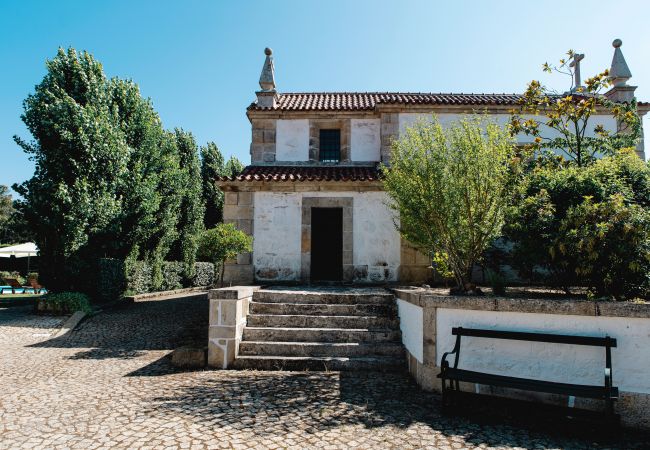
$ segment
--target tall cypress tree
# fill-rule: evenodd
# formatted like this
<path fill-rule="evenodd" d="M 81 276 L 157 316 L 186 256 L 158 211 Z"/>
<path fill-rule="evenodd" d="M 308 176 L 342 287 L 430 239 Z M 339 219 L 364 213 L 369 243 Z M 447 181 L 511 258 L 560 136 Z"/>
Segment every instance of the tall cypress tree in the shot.
<path fill-rule="evenodd" d="M 201 165 L 202 195 L 205 206 L 204 225 L 206 229 L 212 228 L 218 223 L 222 221 L 222 217 L 224 197 L 223 193 L 215 184 L 217 177 L 221 176 L 224 172 L 224 157 L 214 142 L 208 142 L 206 146 L 202 146 L 200 150 L 201 156 Z"/>

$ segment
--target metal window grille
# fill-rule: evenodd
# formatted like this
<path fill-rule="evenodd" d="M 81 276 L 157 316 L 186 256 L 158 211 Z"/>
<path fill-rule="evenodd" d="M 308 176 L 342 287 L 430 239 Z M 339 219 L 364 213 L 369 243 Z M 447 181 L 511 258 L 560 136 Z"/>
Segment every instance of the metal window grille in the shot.
<path fill-rule="evenodd" d="M 320 145 L 319 160 L 322 162 L 340 162 L 340 129 L 320 129 Z"/>

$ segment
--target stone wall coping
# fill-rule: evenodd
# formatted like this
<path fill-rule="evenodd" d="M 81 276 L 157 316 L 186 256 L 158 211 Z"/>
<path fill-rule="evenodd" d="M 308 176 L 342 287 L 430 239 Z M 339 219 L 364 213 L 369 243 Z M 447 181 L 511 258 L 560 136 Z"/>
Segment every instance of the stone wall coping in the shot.
<path fill-rule="evenodd" d="M 252 297 L 253 293 L 261 288 L 260 286 L 231 286 L 233 287 L 228 287 L 213 289 L 208 290 L 208 298 L 212 300 L 212 299 L 221 300 L 238 300 L 246 298 Z"/>
<path fill-rule="evenodd" d="M 429 308 L 466 309 L 474 310 L 569 315 L 644 318 L 650 318 L 650 303 L 641 303 L 606 301 L 597 301 L 567 298 L 561 299 L 485 296 L 458 296 L 434 294 L 424 288 L 396 288 L 392 290 L 399 299 L 420 307 Z"/>

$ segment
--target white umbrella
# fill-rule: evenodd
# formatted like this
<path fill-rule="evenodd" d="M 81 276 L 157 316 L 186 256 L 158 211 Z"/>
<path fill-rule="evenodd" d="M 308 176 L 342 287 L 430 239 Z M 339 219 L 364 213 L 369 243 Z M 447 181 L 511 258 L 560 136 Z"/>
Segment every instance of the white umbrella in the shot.
<path fill-rule="evenodd" d="M 38 249 L 35 243 L 30 242 L 7 247 L 0 248 L 0 258 L 8 258 L 14 256 L 18 258 L 34 256 L 37 256 L 38 252 Z"/>
<path fill-rule="evenodd" d="M 28 257 L 27 271 L 29 272 L 30 268 L 30 256 L 38 256 L 38 249 L 35 243 L 29 242 L 28 243 L 20 244 L 12 246 L 0 248 L 0 258 L 9 258 L 14 255 L 17 258 Z"/>

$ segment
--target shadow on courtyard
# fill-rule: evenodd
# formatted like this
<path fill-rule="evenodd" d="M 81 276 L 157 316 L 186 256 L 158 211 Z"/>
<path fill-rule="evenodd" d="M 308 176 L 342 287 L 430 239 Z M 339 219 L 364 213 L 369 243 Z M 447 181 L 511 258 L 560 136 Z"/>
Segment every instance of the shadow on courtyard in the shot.
<path fill-rule="evenodd" d="M 470 419 L 443 416 L 440 412 L 440 397 L 435 394 L 423 392 L 406 373 L 322 372 L 286 372 L 228 371 L 219 373 L 219 377 L 194 377 L 191 383 L 176 390 L 172 395 L 152 398 L 149 413 L 154 415 L 185 416 L 199 422 L 208 422 L 215 427 L 229 427 L 259 435 L 283 435 L 290 432 L 313 433 L 348 426 L 361 426 L 366 429 L 389 428 L 405 429 L 415 425 L 425 426 L 448 437 L 461 437 L 465 445 L 503 447 L 546 448 L 550 447 L 571 448 L 643 448 L 648 437 L 629 432 L 613 441 L 600 438 L 600 442 L 584 430 L 569 430 L 546 423 L 537 424 L 510 420 L 501 416 L 488 414 Z"/>
<path fill-rule="evenodd" d="M 136 358 L 151 350 L 172 350 L 191 341 L 207 342 L 208 320 L 208 302 L 206 298 L 188 297 L 151 301 L 138 302 L 107 310 L 90 317 L 82 322 L 74 331 L 61 336 L 31 345 L 31 347 L 52 348 L 77 348 L 82 349 L 69 359 L 108 359 L 112 358 L 125 359 Z M 160 362 L 160 368 L 167 365 L 164 360 Z"/>

